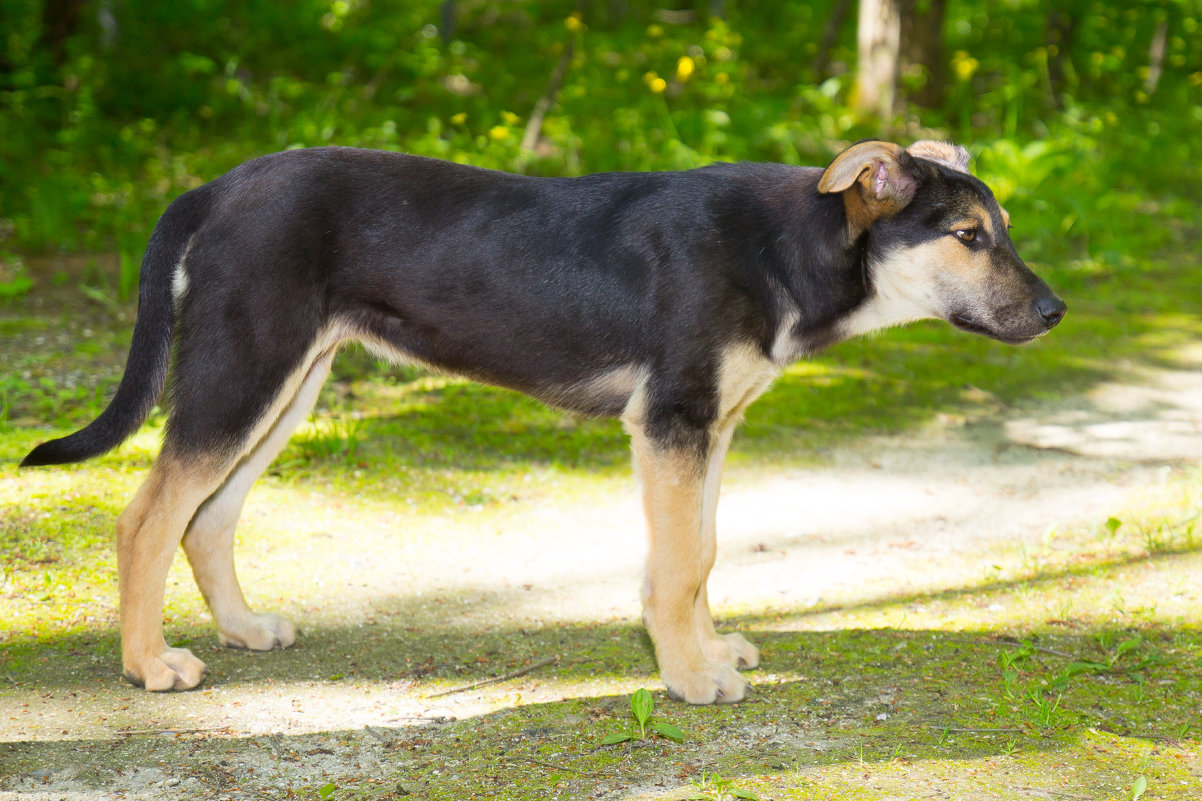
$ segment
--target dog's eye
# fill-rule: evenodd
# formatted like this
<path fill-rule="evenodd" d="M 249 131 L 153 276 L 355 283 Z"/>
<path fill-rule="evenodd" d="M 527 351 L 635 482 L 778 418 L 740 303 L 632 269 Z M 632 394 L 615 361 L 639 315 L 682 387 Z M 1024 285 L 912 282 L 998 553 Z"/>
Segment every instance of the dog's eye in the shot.
<path fill-rule="evenodd" d="M 961 229 L 954 231 L 954 235 L 961 241 L 967 243 L 974 241 L 977 233 L 975 229 Z"/>

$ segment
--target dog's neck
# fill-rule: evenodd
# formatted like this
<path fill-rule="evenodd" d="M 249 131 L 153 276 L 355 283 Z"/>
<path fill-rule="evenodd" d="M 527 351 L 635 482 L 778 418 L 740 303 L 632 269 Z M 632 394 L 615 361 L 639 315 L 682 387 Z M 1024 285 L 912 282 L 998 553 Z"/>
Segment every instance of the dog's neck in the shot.
<path fill-rule="evenodd" d="M 822 350 L 854 335 L 842 322 L 869 304 L 874 293 L 870 271 L 866 268 L 867 234 L 862 232 L 853 239 L 850 234 L 845 206 L 840 195 L 819 194 L 817 184 L 822 170 L 806 168 L 796 171 L 793 180 L 781 182 L 766 200 L 775 252 L 762 253 L 767 275 L 782 288 L 780 307 L 775 310 L 776 334 L 772 349 L 773 359 L 783 365 Z"/>

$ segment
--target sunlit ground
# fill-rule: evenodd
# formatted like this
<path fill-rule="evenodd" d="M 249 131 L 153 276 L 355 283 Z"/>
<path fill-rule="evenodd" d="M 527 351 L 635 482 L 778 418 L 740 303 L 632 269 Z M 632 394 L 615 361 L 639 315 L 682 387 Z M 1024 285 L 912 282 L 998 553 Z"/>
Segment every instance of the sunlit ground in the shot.
<path fill-rule="evenodd" d="M 93 466 L 2 474 L 5 525 L 27 553 L 10 554 L 3 609 L 5 676 L 0 757 L 22 792 L 55 788 L 178 794 L 218 788 L 236 798 L 284 786 L 303 794 L 333 781 L 345 797 L 390 797 L 398 785 L 427 797 L 533 797 L 512 778 L 528 774 L 548 797 L 680 798 L 729 786 L 767 798 L 1015 797 L 1126 798 L 1141 775 L 1155 798 L 1190 798 L 1200 784 L 1196 724 L 1202 709 L 1202 599 L 1198 475 L 1184 466 L 1026 446 L 1014 439 L 1022 421 L 946 419 L 928 423 L 916 436 L 865 438 L 827 453 L 819 467 L 775 466 L 737 457 L 720 512 L 721 551 L 710 592 L 720 618 L 750 635 L 765 651 L 751 702 L 732 708 L 689 709 L 657 693 L 658 713 L 687 733 L 683 745 L 661 740 L 601 748 L 600 738 L 627 725 L 626 695 L 641 686 L 659 689 L 649 644 L 637 623 L 643 537 L 633 481 L 620 463 L 598 477 L 573 467 L 535 466 L 513 480 L 509 494 L 425 505 L 362 489 L 371 472 L 353 466 L 265 478 L 244 511 L 239 548 L 240 573 L 253 607 L 284 612 L 305 629 L 297 649 L 260 655 L 219 649 L 183 558 L 177 559 L 168 582 L 167 636 L 196 650 L 212 670 L 201 690 L 177 695 L 147 695 L 118 678 L 111 524 L 157 445 L 153 429 Z M 1162 403 L 1125 409 L 1129 418 L 1180 421 L 1195 397 L 1186 391 L 1171 408 Z M 1080 404 L 1074 425 L 1097 425 L 1113 411 L 1103 388 Z M 461 689 L 533 665 L 536 670 L 495 684 Z M 450 472 L 446 486 L 470 485 L 471 471 Z M 106 766 L 115 748 L 127 766 L 119 776 Z M 54 547 L 56 533 L 78 544 L 70 553 Z M 320 422 L 300 435 L 303 443 L 327 431 Z M 23 435 L 6 440 L 13 456 L 27 445 Z"/>

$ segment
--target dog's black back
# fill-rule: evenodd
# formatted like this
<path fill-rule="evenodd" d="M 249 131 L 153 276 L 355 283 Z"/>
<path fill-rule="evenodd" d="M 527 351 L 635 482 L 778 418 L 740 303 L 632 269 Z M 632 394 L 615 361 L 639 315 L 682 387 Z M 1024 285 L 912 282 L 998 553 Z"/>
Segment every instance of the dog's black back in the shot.
<path fill-rule="evenodd" d="M 170 419 L 180 446 L 209 447 L 214 436 L 232 436 L 256 417 L 323 329 L 336 325 L 390 355 L 515 389 L 579 413 L 619 415 L 630 399 L 635 370 L 651 375 L 652 408 L 667 406 L 703 428 L 714 414 L 717 356 L 731 341 L 753 341 L 768 357 L 789 308 L 800 311 L 800 338 L 810 349 L 830 342 L 832 326 L 867 293 L 861 248 L 848 247 L 840 200 L 814 191 L 822 171 L 778 165 L 722 164 L 688 172 L 596 175 L 579 178 L 530 178 L 401 154 L 322 147 L 255 159 L 197 191 L 208 194 L 208 216 L 195 231 L 184 261 L 188 288 L 176 299 L 180 324 L 178 370 L 212 373 L 211 379 L 178 383 L 174 403 L 207 410 Z M 258 380 L 230 382 L 228 364 Z M 229 386 L 228 398 L 186 397 Z M 599 379 L 626 370 L 623 380 Z"/>
<path fill-rule="evenodd" d="M 176 380 L 167 446 L 184 450 L 236 447 L 318 342 L 354 338 L 387 355 L 518 390 L 573 412 L 616 416 L 625 410 L 637 385 L 644 389 L 651 430 L 673 440 L 704 430 L 714 421 L 721 353 L 731 344 L 746 343 L 768 360 L 787 361 L 846 337 L 845 320 L 875 293 L 870 255 L 923 241 L 913 229 L 940 236 L 919 202 L 892 219 L 889 238 L 851 226 L 843 195 L 818 189 L 823 170 L 770 164 L 719 164 L 684 172 L 600 174 L 577 178 L 532 178 L 397 153 L 340 148 L 319 148 L 274 154 L 250 161 L 174 202 L 158 225 L 144 267 L 140 314 L 155 316 L 152 374 L 141 379 L 139 412 L 120 424 L 100 425 L 29 455 L 26 464 L 83 459 L 118 443 L 144 416 L 163 379 L 158 366 L 175 336 Z M 971 200 L 989 193 L 974 177 L 903 153 L 899 156 L 924 204 L 950 193 Z M 140 352 L 136 336 L 130 364 Z"/>

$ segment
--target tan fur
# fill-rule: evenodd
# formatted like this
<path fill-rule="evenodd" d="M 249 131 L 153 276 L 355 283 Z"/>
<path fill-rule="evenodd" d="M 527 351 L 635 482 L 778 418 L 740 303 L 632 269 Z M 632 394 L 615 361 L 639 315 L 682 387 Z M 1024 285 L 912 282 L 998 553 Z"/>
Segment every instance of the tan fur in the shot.
<path fill-rule="evenodd" d="M 610 369 L 567 389 L 562 395 L 564 401 L 573 400 L 580 405 L 608 405 L 609 400 L 626 398 L 628 403 L 647 379 L 648 371 L 633 364 L 628 364 Z M 557 399 L 552 396 L 548 400 L 553 402 Z"/>
<path fill-rule="evenodd" d="M 852 337 L 922 319 L 942 317 L 944 306 L 938 295 L 937 274 L 942 263 L 962 255 L 954 249 L 967 250 L 949 236 L 912 248 L 906 248 L 887 255 L 872 265 L 875 294 L 845 319 L 841 325 L 841 334 L 846 337 Z"/>
<path fill-rule="evenodd" d="M 247 605 L 235 572 L 233 553 L 235 527 L 250 488 L 286 444 L 294 429 L 306 419 L 330 370 L 335 350 L 331 349 L 321 356 L 310 369 L 295 397 L 261 441 L 237 466 L 219 490 L 204 502 L 189 525 L 183 540 L 183 545 L 198 586 L 213 614 L 218 630 L 219 643 L 226 646 L 262 650 L 291 647 L 296 641 L 296 627 L 286 619 L 274 614 L 254 615 Z"/>
<path fill-rule="evenodd" d="M 969 170 L 970 154 L 965 148 L 948 142 L 929 140 L 922 140 L 912 144 L 905 150 L 912 156 L 940 163 L 954 170 L 968 174 Z"/>
<path fill-rule="evenodd" d="M 912 197 L 914 182 L 904 174 L 897 157 L 903 151 L 900 146 L 889 142 L 869 141 L 854 145 L 839 154 L 825 170 L 819 181 L 818 190 L 823 193 L 841 192 L 844 200 L 849 235 L 853 240 L 879 218 L 891 216 L 901 210 Z M 856 186 L 857 191 L 846 191 Z"/>
<path fill-rule="evenodd" d="M 641 482 L 649 539 L 649 548 L 644 595 L 645 623 L 652 638 L 663 678 L 671 693 L 691 703 L 732 702 L 743 698 L 747 685 L 734 668 L 757 666 L 759 651 L 740 634 L 719 635 L 714 627 L 705 585 L 716 558 L 716 515 L 723 464 L 735 429 L 746 407 L 772 383 L 781 368 L 750 342 L 728 347 L 722 355 L 719 370 L 719 411 L 707 458 L 663 450 L 646 436 L 642 428 L 642 386 L 633 393 L 624 418 L 631 437 L 635 468 Z"/>
<path fill-rule="evenodd" d="M 722 353 L 719 372 L 719 402 L 718 425 L 720 429 L 725 428 L 729 420 L 737 420 L 749 405 L 764 392 L 779 375 L 781 368 L 751 343 L 731 345 Z"/>
<path fill-rule="evenodd" d="M 224 473 L 218 465 L 186 465 L 163 453 L 155 463 L 149 476 L 117 522 L 117 539 L 121 633 L 124 673 L 129 680 L 152 691 L 183 690 L 198 685 L 204 675 L 205 665 L 186 649 L 168 648 L 163 636 L 162 612 L 167 571 L 190 518 L 198 506 L 221 482 Z"/>
<path fill-rule="evenodd" d="M 637 424 L 629 426 L 636 471 L 640 479 L 649 538 L 649 548 L 644 587 L 644 621 L 653 642 L 661 674 L 670 694 L 691 703 L 736 702 L 743 698 L 748 684 L 729 662 L 707 661 L 698 636 L 697 608 L 703 581 L 702 499 L 705 467 L 696 456 L 659 448 Z"/>
<path fill-rule="evenodd" d="M 694 610 L 694 622 L 702 651 L 708 662 L 725 663 L 737 668 L 755 668 L 759 662 L 759 650 L 739 633 L 721 635 L 717 633 L 708 602 L 707 581 L 716 559 L 716 516 L 724 461 L 737 424 L 737 419 L 732 421 L 716 435 L 709 457 L 703 482 L 701 526 L 701 577 Z"/>
<path fill-rule="evenodd" d="M 995 297 L 999 295 L 1023 296 L 1023 288 L 1012 274 L 999 276 L 992 268 L 988 251 L 968 249 L 952 236 L 938 238 L 915 247 L 901 249 L 872 264 L 875 295 L 843 321 L 841 331 L 847 337 L 855 336 L 921 319 L 945 318 L 954 307 L 971 312 L 978 322 L 987 323 L 994 318 Z M 978 228 L 991 233 L 990 217 L 982 208 L 981 215 L 968 218 L 954 228 Z"/>
<path fill-rule="evenodd" d="M 825 170 L 818 185 L 818 190 L 823 193 L 844 192 L 858 182 L 865 186 L 871 180 L 870 169 L 878 163 L 894 163 L 902 149 L 899 145 L 890 142 L 878 141 L 869 141 L 854 145 L 840 153 Z"/>
<path fill-rule="evenodd" d="M 188 533 L 184 546 L 201 590 L 213 611 L 223 642 L 254 648 L 285 647 L 295 641 L 295 626 L 275 615 L 254 616 L 246 606 L 234 572 L 232 550 L 233 522 L 249 487 L 285 443 L 296 423 L 307 414 L 326 375 L 343 332 L 331 329 L 315 342 L 301 368 L 286 382 L 275 400 L 253 429 L 242 452 L 235 457 L 185 465 L 168 451 L 160 454 L 145 482 L 118 521 L 117 534 L 123 661 L 126 678 L 152 691 L 183 690 L 199 685 L 206 666 L 187 649 L 167 648 L 162 629 L 162 609 L 166 576 L 176 548 Z"/>

